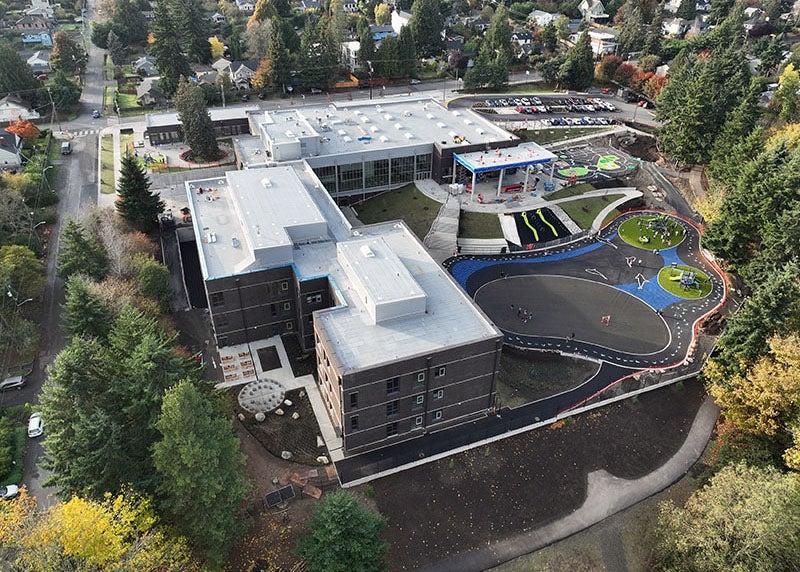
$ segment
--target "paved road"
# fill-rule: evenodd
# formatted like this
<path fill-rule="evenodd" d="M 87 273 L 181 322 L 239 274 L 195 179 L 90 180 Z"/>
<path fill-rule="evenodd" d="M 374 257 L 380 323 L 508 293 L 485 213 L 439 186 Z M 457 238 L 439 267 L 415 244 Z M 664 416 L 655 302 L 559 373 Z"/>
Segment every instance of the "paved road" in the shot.
<path fill-rule="evenodd" d="M 65 344 L 65 337 L 60 325 L 60 307 L 64 297 L 63 283 L 57 276 L 57 254 L 60 243 L 60 234 L 66 220 L 77 217 L 96 203 L 97 175 L 97 137 L 93 136 L 74 139 L 72 155 L 62 156 L 56 163 L 57 173 L 55 184 L 59 197 L 57 222 L 53 225 L 46 263 L 46 284 L 43 300 L 42 328 L 43 332 L 42 348 L 27 386 L 22 391 L 3 395 L 3 404 L 36 403 L 45 377 L 45 369 Z M 55 503 L 54 490 L 43 486 L 49 474 L 39 466 L 43 451 L 40 439 L 30 442 L 25 454 L 23 482 L 37 499 L 40 507 L 47 507 Z M 102 51 L 95 48 L 90 50 L 84 88 L 81 100 L 82 116 L 90 117 L 91 109 L 98 108 L 102 101 Z M 91 121 L 80 117 L 68 125 L 81 126 L 84 121 L 90 129 Z M 89 14 L 93 9 L 93 1 L 89 6 Z"/>

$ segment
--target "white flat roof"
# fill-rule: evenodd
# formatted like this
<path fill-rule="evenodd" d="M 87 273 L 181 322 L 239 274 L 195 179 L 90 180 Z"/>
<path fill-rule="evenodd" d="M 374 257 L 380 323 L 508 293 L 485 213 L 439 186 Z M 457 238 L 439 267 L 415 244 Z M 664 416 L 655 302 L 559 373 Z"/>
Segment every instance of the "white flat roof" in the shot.
<path fill-rule="evenodd" d="M 512 168 L 549 162 L 557 158 L 556 154 L 533 142 L 527 142 L 514 147 L 484 151 L 478 151 L 461 154 L 457 154 L 456 160 L 471 171 L 478 173 L 498 170 L 504 168 Z"/>
<path fill-rule="evenodd" d="M 469 343 L 499 337 L 500 333 L 441 266 L 432 259 L 420 242 L 402 222 L 396 222 L 352 228 L 305 161 L 291 165 L 231 172 L 222 178 L 186 182 L 203 274 L 206 279 L 236 275 L 247 262 L 246 273 L 271 266 L 272 259 L 253 260 L 244 240 L 236 248 L 231 238 L 256 233 L 253 243 L 284 248 L 286 235 L 291 240 L 289 260 L 277 265 L 291 264 L 300 280 L 327 276 L 335 295 L 335 307 L 315 312 L 316 325 L 342 371 L 353 371 Z M 316 231 L 321 216 L 328 234 L 313 241 L 295 241 L 286 226 L 293 222 Z M 263 180 L 268 178 L 272 186 L 265 188 Z M 214 241 L 208 240 L 210 231 L 214 233 Z"/>
<path fill-rule="evenodd" d="M 239 107 L 209 108 L 208 111 L 212 121 L 217 121 L 235 119 L 247 119 L 248 112 L 255 112 L 261 110 L 256 104 L 251 106 Z M 159 127 L 177 125 L 181 123 L 177 112 L 166 112 L 168 113 L 146 114 L 146 127 Z"/>
<path fill-rule="evenodd" d="M 303 135 L 318 135 L 322 139 L 317 155 L 324 156 L 426 143 L 430 144 L 437 143 L 443 147 L 454 147 L 500 141 L 516 140 L 516 137 L 468 109 L 449 110 L 430 98 L 387 99 L 338 103 L 285 110 L 266 111 L 260 123 L 269 138 L 277 142 L 285 142 Z"/>

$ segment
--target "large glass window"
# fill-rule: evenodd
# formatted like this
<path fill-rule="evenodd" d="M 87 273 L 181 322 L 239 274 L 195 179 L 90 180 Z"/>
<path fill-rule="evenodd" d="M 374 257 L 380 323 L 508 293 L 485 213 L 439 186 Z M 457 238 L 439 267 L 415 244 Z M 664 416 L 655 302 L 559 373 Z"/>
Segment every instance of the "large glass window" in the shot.
<path fill-rule="evenodd" d="M 407 156 L 409 157 L 391 158 L 391 180 L 392 184 L 408 182 L 412 181 L 414 177 L 414 156 Z"/>
<path fill-rule="evenodd" d="M 336 165 L 332 166 L 320 167 L 313 170 L 329 193 L 335 194 L 336 190 L 336 180 L 337 176 L 336 171 Z"/>
<path fill-rule="evenodd" d="M 384 186 L 389 184 L 389 162 L 387 158 L 383 160 L 370 161 L 364 162 L 365 184 L 365 188 Z"/>
<path fill-rule="evenodd" d="M 430 154 L 416 156 L 416 179 L 420 179 L 429 178 L 431 170 L 432 155 Z"/>
<path fill-rule="evenodd" d="M 354 190 L 363 188 L 363 164 L 359 162 L 345 165 L 339 165 L 339 192 Z"/>

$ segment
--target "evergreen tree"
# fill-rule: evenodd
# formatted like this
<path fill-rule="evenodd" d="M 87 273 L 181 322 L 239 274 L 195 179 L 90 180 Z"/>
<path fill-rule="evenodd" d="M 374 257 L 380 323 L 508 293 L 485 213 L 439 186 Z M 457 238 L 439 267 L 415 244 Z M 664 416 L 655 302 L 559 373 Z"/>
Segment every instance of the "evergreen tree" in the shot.
<path fill-rule="evenodd" d="M 767 77 L 771 75 L 776 68 L 780 65 L 783 60 L 784 47 L 784 39 L 782 34 L 777 34 L 771 40 L 761 54 L 761 62 L 759 66 L 759 73 Z"/>
<path fill-rule="evenodd" d="M 660 56 L 662 47 L 663 23 L 663 15 L 664 11 L 663 4 L 659 4 L 655 10 L 653 19 L 649 27 L 644 41 L 643 52 L 647 54 Z"/>
<path fill-rule="evenodd" d="M 169 269 L 163 264 L 159 262 L 151 256 L 144 254 L 138 254 L 133 257 L 132 264 L 135 274 L 135 279 L 139 292 L 143 295 L 158 303 L 163 312 L 169 311 L 170 305 L 171 290 L 170 275 Z"/>
<path fill-rule="evenodd" d="M 237 22 L 230 25 L 230 30 L 228 36 L 229 54 L 232 62 L 242 60 L 244 51 L 242 41 L 240 26 Z"/>
<path fill-rule="evenodd" d="M 719 135 L 716 139 L 710 155 L 709 172 L 715 179 L 717 173 L 725 173 L 730 157 L 734 154 L 733 149 L 748 137 L 754 130 L 761 114 L 760 97 L 763 87 L 763 80 L 755 75 L 751 80 L 747 91 L 737 106 L 729 115 Z M 736 174 L 741 173 L 741 166 L 752 158 L 752 154 L 736 167 Z M 725 178 L 729 184 L 735 181 Z"/>
<path fill-rule="evenodd" d="M 170 0 L 170 12 L 172 21 L 176 28 L 180 38 L 180 43 L 184 53 L 191 61 L 206 64 L 211 62 L 211 49 L 208 41 L 210 25 L 200 0 Z"/>
<path fill-rule="evenodd" d="M 676 11 L 675 16 L 689 21 L 694 21 L 696 14 L 696 0 L 681 0 L 678 8 Z"/>
<path fill-rule="evenodd" d="M 444 28 L 444 18 L 437 0 L 414 0 L 411 11 L 411 19 L 409 23 L 416 43 L 417 54 L 421 57 L 435 57 L 441 53 L 444 45 L 441 33 Z"/>
<path fill-rule="evenodd" d="M 139 44 L 143 42 L 147 39 L 148 31 L 148 25 L 142 13 L 139 2 L 132 0 L 116 0 L 114 8 L 114 12 L 111 22 L 111 27 L 119 37 L 125 45 Z"/>
<path fill-rule="evenodd" d="M 331 0 L 329 8 L 331 32 L 337 44 L 340 44 L 347 39 L 348 25 L 348 16 L 344 9 L 342 0 Z"/>
<path fill-rule="evenodd" d="M 50 64 L 52 69 L 56 71 L 62 71 L 69 75 L 77 75 L 81 73 L 85 67 L 87 59 L 86 53 L 66 32 L 60 31 L 54 34 L 53 39 L 53 47 L 50 54 Z"/>
<path fill-rule="evenodd" d="M 143 168 L 139 163 L 138 159 L 129 153 L 126 153 L 122 160 L 120 175 L 117 191 L 119 196 L 116 202 L 116 208 L 121 217 L 135 229 L 146 232 L 152 230 L 157 223 L 157 216 L 164 211 L 164 204 L 159 195 L 150 190 L 150 182 Z"/>
<path fill-rule="evenodd" d="M 292 13 L 292 8 L 290 4 L 289 0 L 272 0 L 274 6 L 277 13 L 278 17 L 283 18 L 291 18 L 293 14 Z"/>
<path fill-rule="evenodd" d="M 375 54 L 374 69 L 374 75 L 379 78 L 392 79 L 399 77 L 400 73 L 398 58 L 398 43 L 396 38 L 389 36 L 382 41 Z"/>
<path fill-rule="evenodd" d="M 194 544 L 206 551 L 207 558 L 215 565 L 221 565 L 225 555 L 241 526 L 239 511 L 248 487 L 244 473 L 244 459 L 230 422 L 219 406 L 188 381 L 181 381 L 166 392 L 156 426 L 162 438 L 154 445 L 153 454 L 156 468 L 161 478 L 160 492 L 163 506 L 177 526 Z"/>
<path fill-rule="evenodd" d="M 76 220 L 69 220 L 62 231 L 61 246 L 58 258 L 58 272 L 63 279 L 67 279 L 74 274 L 83 274 L 95 280 L 102 280 L 108 271 L 108 260 L 106 252 L 98 240 L 87 231 Z"/>
<path fill-rule="evenodd" d="M 417 61 L 416 48 L 410 26 L 404 26 L 401 30 L 397 40 L 397 52 L 399 71 L 400 77 L 411 77 L 415 74 Z"/>
<path fill-rule="evenodd" d="M 285 92 L 286 86 L 290 79 L 291 65 L 291 61 L 289 53 L 285 46 L 281 27 L 273 24 L 270 34 L 270 38 L 266 57 L 270 64 L 268 79 L 269 84 L 275 88 L 280 87 Z"/>
<path fill-rule="evenodd" d="M 501 3 L 496 10 L 490 21 L 490 25 L 485 34 L 482 49 L 488 49 L 490 54 L 494 57 L 497 53 L 505 53 L 509 59 L 512 52 L 512 42 L 511 38 L 512 32 L 511 28 L 509 24 L 508 13 L 505 5 Z"/>
<path fill-rule="evenodd" d="M 117 66 L 125 65 L 128 59 L 128 49 L 112 28 L 108 34 L 106 43 L 113 62 Z"/>
<path fill-rule="evenodd" d="M 800 71 L 796 70 L 793 64 L 789 63 L 784 69 L 779 78 L 778 88 L 775 92 L 775 100 L 780 106 L 780 118 L 785 121 L 791 121 L 795 119 L 798 114 L 798 109 L 800 105 L 798 98 L 798 91 L 800 91 Z"/>
<path fill-rule="evenodd" d="M 363 572 L 381 572 L 387 567 L 385 562 L 387 545 L 380 537 L 386 523 L 380 515 L 361 507 L 351 493 L 342 490 L 326 495 L 316 508 L 312 517 L 308 523 L 308 533 L 298 541 L 298 552 L 304 559 L 310 572 L 345 572 L 351 570 L 357 570 Z"/>
<path fill-rule="evenodd" d="M 83 276 L 79 274 L 70 277 L 66 285 L 66 296 L 62 318 L 65 329 L 70 336 L 78 336 L 84 338 L 95 338 L 106 339 L 112 325 L 114 317 L 112 309 L 108 307 L 104 300 L 93 292 L 89 280 Z"/>
<path fill-rule="evenodd" d="M 52 77 L 50 84 L 48 89 L 55 105 L 57 111 L 63 111 L 70 108 L 80 100 L 81 90 L 80 86 L 69 78 L 64 71 L 57 71 Z"/>
<path fill-rule="evenodd" d="M 305 87 L 310 88 L 328 89 L 334 82 L 338 72 L 339 55 L 338 48 L 333 41 L 333 36 L 328 24 L 329 20 L 321 19 L 316 26 L 308 24 L 301 39 L 299 65 Z"/>
<path fill-rule="evenodd" d="M 718 24 L 724 20 L 729 14 L 734 5 L 735 0 L 710 0 L 709 21 L 713 24 Z"/>
<path fill-rule="evenodd" d="M 0 42 L 0 83 L 0 92 L 5 93 L 19 93 L 22 98 L 30 103 L 36 102 L 36 95 L 35 90 L 41 86 L 35 78 L 31 69 L 25 60 L 19 55 L 18 51 L 5 42 Z"/>
<path fill-rule="evenodd" d="M 372 34 L 369 29 L 369 26 L 365 18 L 359 19 L 359 33 L 360 45 L 358 55 L 358 60 L 359 64 L 362 69 L 368 70 L 369 66 L 368 62 L 375 60 L 375 56 L 376 46 Z M 360 24 L 364 21 L 364 25 Z"/>
<path fill-rule="evenodd" d="M 169 97 L 175 93 L 181 77 L 191 77 L 192 71 L 188 62 L 181 49 L 177 31 L 172 21 L 166 2 L 158 2 L 156 6 L 152 29 L 154 40 L 150 50 L 160 74 L 160 85 L 165 94 Z"/>
<path fill-rule="evenodd" d="M 213 124 L 207 110 L 205 98 L 201 89 L 182 78 L 179 83 L 175 98 L 175 104 L 182 126 L 185 142 L 190 148 L 195 159 L 202 161 L 213 161 L 220 158 L 220 150 L 217 144 Z"/>
<path fill-rule="evenodd" d="M 248 28 L 256 23 L 274 19 L 278 17 L 278 13 L 272 0 L 257 0 L 255 4 L 255 8 L 247 23 Z"/>
<path fill-rule="evenodd" d="M 572 89 L 583 90 L 590 86 L 594 78 L 594 61 L 593 54 L 587 33 L 583 32 L 574 46 L 568 51 L 566 58 L 559 71 L 559 79 Z"/>
<path fill-rule="evenodd" d="M 542 42 L 545 49 L 550 52 L 554 52 L 558 44 L 557 30 L 552 20 L 543 28 L 542 35 Z"/>
<path fill-rule="evenodd" d="M 638 5 L 634 5 L 630 8 L 626 8 L 631 4 L 626 4 L 624 24 L 618 38 L 618 51 L 626 60 L 630 53 L 642 51 L 645 43 L 644 21 L 641 10 Z"/>

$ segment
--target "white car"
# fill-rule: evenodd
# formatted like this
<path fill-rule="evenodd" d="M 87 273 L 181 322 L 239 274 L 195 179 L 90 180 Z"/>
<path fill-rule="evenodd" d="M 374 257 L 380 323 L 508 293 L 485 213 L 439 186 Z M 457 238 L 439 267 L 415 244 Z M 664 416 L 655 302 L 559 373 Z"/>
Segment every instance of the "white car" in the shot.
<path fill-rule="evenodd" d="M 22 375 L 9 376 L 0 383 L 0 391 L 3 391 L 11 389 L 21 389 L 25 385 L 26 381 L 26 377 Z"/>
<path fill-rule="evenodd" d="M 40 413 L 35 413 L 29 418 L 28 429 L 28 434 L 29 438 L 33 438 L 41 436 L 43 433 L 43 421 Z"/>
<path fill-rule="evenodd" d="M 8 500 L 12 499 L 18 495 L 19 491 L 19 486 L 11 484 L 13 485 L 0 486 L 0 498 L 4 500 Z"/>
<path fill-rule="evenodd" d="M 411 85 L 417 85 L 421 83 L 422 82 L 418 79 L 411 79 L 410 82 Z"/>

